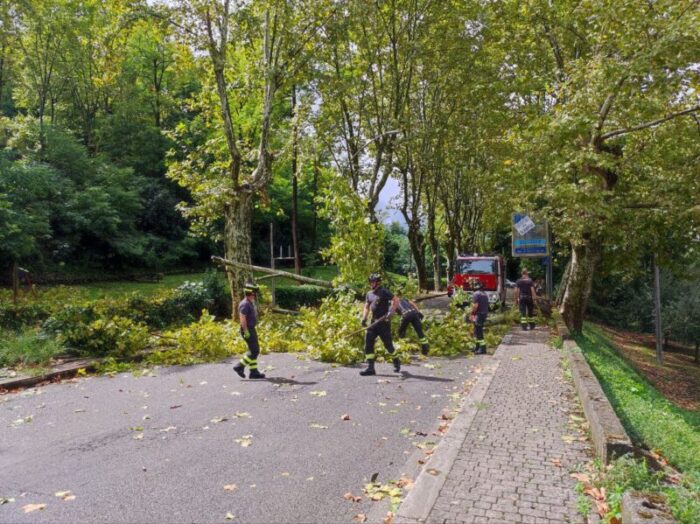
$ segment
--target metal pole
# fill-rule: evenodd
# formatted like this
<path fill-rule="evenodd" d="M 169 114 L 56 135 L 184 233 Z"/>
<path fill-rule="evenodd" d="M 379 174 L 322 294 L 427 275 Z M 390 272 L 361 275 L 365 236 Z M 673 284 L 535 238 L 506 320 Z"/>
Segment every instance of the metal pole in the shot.
<path fill-rule="evenodd" d="M 271 221 L 270 226 L 270 263 L 271 269 L 275 270 L 274 245 L 273 228 L 273 224 Z M 275 280 L 276 278 L 271 278 L 271 299 L 273 307 L 276 306 Z"/>
<path fill-rule="evenodd" d="M 655 317 L 656 352 L 657 362 L 659 364 L 663 364 L 662 328 L 661 311 L 660 282 L 660 272 L 657 263 L 657 257 L 655 253 L 653 262 L 654 270 L 654 295 Z"/>

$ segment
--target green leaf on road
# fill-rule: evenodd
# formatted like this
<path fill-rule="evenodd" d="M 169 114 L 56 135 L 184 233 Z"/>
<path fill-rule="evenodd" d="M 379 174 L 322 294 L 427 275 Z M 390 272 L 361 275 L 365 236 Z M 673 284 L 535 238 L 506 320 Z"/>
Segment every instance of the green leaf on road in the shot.
<path fill-rule="evenodd" d="M 311 390 L 310 395 L 319 397 L 323 397 L 327 396 L 327 392 L 325 391 L 312 391 Z"/>
<path fill-rule="evenodd" d="M 313 423 L 308 427 L 315 429 L 328 429 L 328 426 L 317 423 Z"/>

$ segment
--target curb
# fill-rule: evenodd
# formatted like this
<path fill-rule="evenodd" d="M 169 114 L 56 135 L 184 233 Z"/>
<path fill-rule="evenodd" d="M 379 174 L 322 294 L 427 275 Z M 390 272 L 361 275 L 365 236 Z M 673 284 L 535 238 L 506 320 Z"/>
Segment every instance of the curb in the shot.
<path fill-rule="evenodd" d="M 75 375 L 79 369 L 84 369 L 89 371 L 93 370 L 100 361 L 100 359 L 79 359 L 54 367 L 51 371 L 45 374 L 34 376 L 21 376 L 0 380 L 0 392 L 6 392 L 10 390 L 15 389 L 31 387 L 37 384 L 58 378 L 62 378 Z"/>
<path fill-rule="evenodd" d="M 633 452 L 634 448 L 631 441 L 597 379 L 592 371 L 581 350 L 571 337 L 568 329 L 564 326 L 565 333 L 560 328 L 561 321 L 557 321 L 557 327 L 562 338 L 564 350 L 571 369 L 574 383 L 591 431 L 591 436 L 596 454 L 606 464 L 616 457 Z"/>
<path fill-rule="evenodd" d="M 409 523 L 424 522 L 428 517 L 451 470 L 473 420 L 479 410 L 478 404 L 482 401 L 500 363 L 497 358 L 484 363 L 484 371 L 464 399 L 457 415 L 450 425 L 448 430 L 437 446 L 428 463 L 423 466 L 406 498 L 402 502 L 395 516 L 395 523 Z M 382 520 L 374 518 L 369 520 L 373 522 Z"/>

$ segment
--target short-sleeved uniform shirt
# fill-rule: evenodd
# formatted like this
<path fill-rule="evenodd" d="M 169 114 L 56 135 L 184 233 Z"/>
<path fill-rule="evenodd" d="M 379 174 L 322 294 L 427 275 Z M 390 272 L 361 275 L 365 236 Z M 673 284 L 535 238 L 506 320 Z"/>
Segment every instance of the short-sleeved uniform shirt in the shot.
<path fill-rule="evenodd" d="M 412 311 L 416 311 L 415 307 L 411 304 L 409 300 L 403 298 L 399 300 L 399 301 L 397 309 L 400 314 L 403 315 L 407 313 Z"/>
<path fill-rule="evenodd" d="M 478 290 L 472 294 L 472 304 L 479 304 L 476 310 L 476 314 L 488 314 L 489 310 L 489 303 L 488 296 L 484 291 Z"/>
<path fill-rule="evenodd" d="M 251 328 L 255 327 L 257 320 L 257 312 L 254 304 L 245 297 L 239 304 L 238 309 L 240 314 L 244 315 L 246 318 L 248 327 Z"/>
<path fill-rule="evenodd" d="M 372 321 L 375 321 L 384 316 L 388 313 L 393 298 L 393 294 L 387 288 L 379 287 L 367 293 L 366 303 L 370 305 L 370 309 L 372 313 Z"/>
<path fill-rule="evenodd" d="M 516 286 L 519 290 L 519 297 L 532 297 L 532 288 L 534 284 L 532 279 L 528 278 L 521 278 L 516 281 Z"/>

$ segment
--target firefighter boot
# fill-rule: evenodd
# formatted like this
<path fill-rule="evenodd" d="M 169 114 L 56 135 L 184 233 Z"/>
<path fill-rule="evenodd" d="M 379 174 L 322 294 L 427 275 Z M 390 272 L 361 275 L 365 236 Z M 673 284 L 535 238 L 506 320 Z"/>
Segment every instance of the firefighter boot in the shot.
<path fill-rule="evenodd" d="M 233 365 L 233 369 L 241 378 L 245 378 L 244 369 L 245 371 L 245 365 L 241 362 L 237 363 L 234 367 Z"/>
<path fill-rule="evenodd" d="M 427 344 L 422 344 L 421 347 L 421 352 L 423 356 L 427 356 L 429 352 L 429 345 Z"/>
<path fill-rule="evenodd" d="M 400 359 L 395 357 L 392 362 L 393 362 L 393 368 L 395 373 L 400 373 L 401 369 Z"/>
<path fill-rule="evenodd" d="M 249 378 L 252 379 L 262 379 L 267 378 L 265 374 L 259 372 L 257 368 L 255 368 L 250 370 L 249 374 Z"/>
<path fill-rule="evenodd" d="M 530 322 L 529 324 L 529 328 L 530 330 L 534 330 L 536 326 L 537 325 L 533 322 Z"/>
<path fill-rule="evenodd" d="M 364 370 L 360 372 L 360 375 L 365 376 L 371 376 L 376 375 L 376 373 L 373 359 L 369 360 L 368 361 L 368 367 Z"/>

